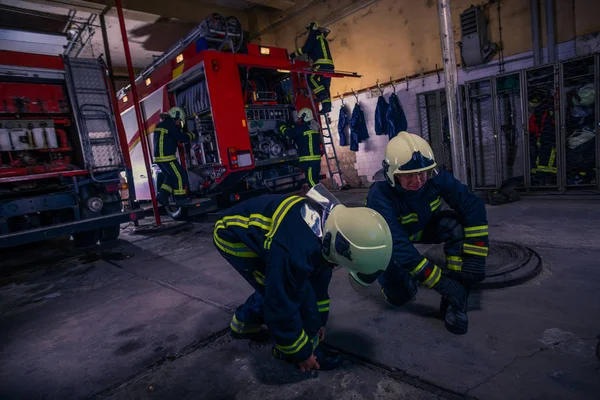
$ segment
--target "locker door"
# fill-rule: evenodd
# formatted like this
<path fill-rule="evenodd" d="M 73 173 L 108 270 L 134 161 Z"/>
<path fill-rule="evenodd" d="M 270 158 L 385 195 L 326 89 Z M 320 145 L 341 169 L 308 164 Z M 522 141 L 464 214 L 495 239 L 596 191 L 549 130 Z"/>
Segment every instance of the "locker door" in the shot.
<path fill-rule="evenodd" d="M 497 137 L 497 161 L 499 168 L 499 175 L 500 185 L 507 183 L 514 187 L 525 188 L 525 145 L 524 118 L 522 104 L 521 85 L 522 81 L 521 72 L 517 72 L 495 77 L 495 109 L 496 122 L 495 129 Z"/>
<path fill-rule="evenodd" d="M 528 162 L 526 178 L 532 188 L 559 189 L 559 176 L 557 172 L 560 165 L 560 159 L 557 154 L 557 148 L 559 127 L 558 88 L 558 70 L 557 65 L 551 64 L 525 70 L 527 115 L 528 121 Z"/>
<path fill-rule="evenodd" d="M 570 188 L 597 186 L 597 147 L 596 130 L 598 123 L 596 115 L 597 82 L 596 75 L 596 56 L 592 55 L 567 61 L 561 63 L 561 130 L 560 134 L 561 164 L 566 167 L 559 170 L 565 188 Z"/>
<path fill-rule="evenodd" d="M 493 88 L 491 78 L 481 80 L 468 82 L 466 83 L 467 93 L 467 112 L 468 134 L 468 142 L 470 150 L 472 188 L 475 190 L 493 189 L 499 187 L 500 184 L 497 173 L 498 165 L 496 153 L 496 139 L 494 129 L 495 124 Z"/>

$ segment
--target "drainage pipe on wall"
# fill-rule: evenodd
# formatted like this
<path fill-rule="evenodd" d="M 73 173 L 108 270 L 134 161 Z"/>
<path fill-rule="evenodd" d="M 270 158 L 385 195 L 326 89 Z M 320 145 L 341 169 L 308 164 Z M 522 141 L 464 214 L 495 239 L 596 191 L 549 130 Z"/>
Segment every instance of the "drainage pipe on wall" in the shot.
<path fill-rule="evenodd" d="M 537 66 L 541 64 L 541 53 L 540 30 L 540 17 L 539 12 L 540 0 L 531 0 L 530 5 L 531 22 L 532 36 L 532 47 L 534 62 L 534 66 Z"/>
<path fill-rule="evenodd" d="M 555 30 L 555 0 L 546 0 L 545 3 L 546 14 L 547 42 L 547 62 L 551 63 L 556 61 L 556 53 Z"/>
<path fill-rule="evenodd" d="M 458 78 L 455 51 L 456 47 L 453 34 L 452 15 L 450 0 L 438 0 L 438 9 L 440 36 L 445 83 L 445 88 L 447 101 L 451 151 L 453 155 L 452 158 L 453 175 L 460 181 L 466 184 L 468 180 L 466 165 L 466 154 L 464 141 L 465 137 L 459 110 L 459 105 Z"/>

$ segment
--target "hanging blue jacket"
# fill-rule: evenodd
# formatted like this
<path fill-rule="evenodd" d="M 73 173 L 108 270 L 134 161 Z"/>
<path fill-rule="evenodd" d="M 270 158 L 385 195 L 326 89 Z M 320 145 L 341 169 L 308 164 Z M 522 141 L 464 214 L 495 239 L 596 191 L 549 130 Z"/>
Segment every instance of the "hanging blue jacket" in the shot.
<path fill-rule="evenodd" d="M 399 132 L 408 130 L 407 121 L 405 114 L 398 98 L 395 93 L 392 93 L 389 100 L 389 107 L 387 111 L 388 130 L 387 132 L 390 140 L 391 139 L 396 136 Z"/>
<path fill-rule="evenodd" d="M 282 195 L 263 195 L 242 202 L 225 211 L 224 215 L 215 225 L 213 237 L 214 243 L 221 251 L 236 257 L 257 259 L 252 270 L 247 272 L 265 289 L 261 293 L 264 298 L 264 319 L 277 349 L 287 355 L 291 362 L 303 362 L 313 353 L 313 344 L 304 329 L 307 325 L 314 325 L 314 321 L 324 327 L 328 319 L 330 299 L 328 293 L 328 287 L 333 273 L 333 265 L 326 261 L 322 254 L 322 242 L 302 218 L 301 209 L 307 200 L 303 197 Z M 302 302 L 307 298 L 316 299 L 315 304 L 308 304 L 302 309 Z"/>
<path fill-rule="evenodd" d="M 376 135 L 384 135 L 388 134 L 388 129 L 387 112 L 389 107 L 383 95 L 379 96 L 375 112 L 375 129 Z"/>
<path fill-rule="evenodd" d="M 345 105 L 341 104 L 338 122 L 338 126 L 339 142 L 340 146 L 347 146 L 348 144 L 346 136 L 345 128 L 350 124 L 350 119 L 349 119 Z"/>
<path fill-rule="evenodd" d="M 385 181 L 375 182 L 371 187 L 366 199 L 366 206 L 379 212 L 386 220 L 391 230 L 393 242 L 393 249 L 392 260 L 396 264 L 410 272 L 423 263 L 428 262 L 410 242 L 418 242 L 422 238 L 424 228 L 431 218 L 439 212 L 442 198 L 462 219 L 463 227 L 487 231 L 487 214 L 484 202 L 451 174 L 441 167 L 439 174 L 433 178 L 429 179 L 423 188 L 418 191 L 407 191 L 399 185 L 393 187 Z"/>
<path fill-rule="evenodd" d="M 352 151 L 358 151 L 358 144 L 364 140 L 368 140 L 369 136 L 364 115 L 358 102 L 356 104 L 353 110 L 350 122 L 351 130 L 351 142 L 350 146 Z"/>

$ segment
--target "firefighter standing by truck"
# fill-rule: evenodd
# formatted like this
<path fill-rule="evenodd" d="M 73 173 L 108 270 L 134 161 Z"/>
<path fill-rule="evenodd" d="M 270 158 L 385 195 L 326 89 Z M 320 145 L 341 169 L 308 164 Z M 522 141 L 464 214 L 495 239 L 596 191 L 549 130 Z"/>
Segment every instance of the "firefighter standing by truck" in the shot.
<path fill-rule="evenodd" d="M 301 122 L 288 125 L 282 125 L 278 128 L 282 134 L 293 140 L 297 144 L 300 165 L 305 174 L 308 186 L 312 188 L 319 183 L 320 179 L 321 155 L 321 138 L 318 124 L 314 119 L 312 111 L 308 108 L 303 108 L 298 113 L 298 118 Z"/>
<path fill-rule="evenodd" d="M 224 217 L 215 224 L 214 243 L 220 253 L 256 291 L 237 309 L 230 325 L 233 338 L 260 341 L 272 339 L 274 356 L 299 366 L 304 371 L 315 369 L 327 370 L 337 367 L 341 358 L 330 355 L 320 347 L 330 308 L 328 289 L 334 265 L 341 265 L 348 269 L 352 278 L 361 285 L 372 284 L 389 263 L 392 252 L 392 240 L 390 230 L 381 215 L 365 207 L 346 208 L 323 185 L 319 184 L 310 190 L 305 197 L 280 195 L 265 195 L 247 200 L 226 211 Z M 268 330 L 261 328 L 265 323 Z"/>
<path fill-rule="evenodd" d="M 393 256 L 389 266 L 379 278 L 383 294 L 391 304 L 399 306 L 412 300 L 417 292 L 417 282 L 435 290 L 442 295 L 440 310 L 448 330 L 459 335 L 468 331 L 467 300 L 471 286 L 485 279 L 485 264 L 488 251 L 488 225 L 484 202 L 443 168 L 438 169 L 430 144 L 419 136 L 402 131 L 387 144 L 383 165 L 386 181 L 377 182 L 372 185 L 366 200 L 366 206 L 378 211 L 386 220 L 393 236 Z M 445 244 L 446 264 L 444 270 L 420 254 L 414 246 L 413 242 Z M 453 210 L 440 210 L 442 198 Z"/>
<path fill-rule="evenodd" d="M 330 32 L 328 29 L 321 27 L 318 23 L 313 21 L 306 28 L 308 35 L 304 45 L 290 55 L 290 59 L 293 60 L 298 56 L 307 55 L 312 62 L 312 67 L 318 71 L 334 71 L 334 64 L 326 37 Z M 331 110 L 331 101 L 330 90 L 331 78 L 316 74 L 310 74 L 308 81 L 313 93 L 321 104 L 321 109 L 318 114 L 328 114 Z"/>
<path fill-rule="evenodd" d="M 178 143 L 187 143 L 194 138 L 194 134 L 190 132 L 184 133 L 186 115 L 184 110 L 179 107 L 173 107 L 168 112 L 163 121 L 158 124 L 154 130 L 153 143 L 154 141 L 154 161 L 160 169 L 165 179 L 158 189 L 157 201 L 165 206 L 169 206 L 169 197 L 174 194 L 175 203 L 179 206 L 184 204 L 188 201 L 186 189 L 187 185 L 187 177 L 186 172 L 182 167 L 177 158 Z"/>

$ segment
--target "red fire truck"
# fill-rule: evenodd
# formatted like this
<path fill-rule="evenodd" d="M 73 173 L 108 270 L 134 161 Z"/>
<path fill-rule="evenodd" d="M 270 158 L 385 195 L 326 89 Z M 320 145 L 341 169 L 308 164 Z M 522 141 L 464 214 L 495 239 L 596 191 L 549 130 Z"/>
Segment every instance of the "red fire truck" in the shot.
<path fill-rule="evenodd" d="M 124 212 L 120 196 L 122 172 L 132 171 L 125 139 L 120 137 L 115 118 L 115 95 L 107 79 L 107 68 L 101 60 L 72 58 L 45 53 L 48 47 L 39 41 L 56 36 L 19 31 L 13 33 L 18 39 L 13 47 L 5 40 L 0 55 L 0 249 L 63 235 L 72 235 L 76 245 L 89 245 L 115 239 L 119 236 L 121 223 L 141 218 L 141 212 L 137 210 Z M 32 38 L 27 46 L 29 53 L 19 52 L 28 38 Z"/>
<path fill-rule="evenodd" d="M 286 49 L 247 43 L 242 38 L 242 29 L 235 18 L 224 18 L 217 14 L 208 18 L 142 72 L 135 80 L 146 135 L 152 148 L 152 133 L 162 114 L 174 105 L 184 108 L 188 116 L 185 127 L 196 134 L 196 142 L 180 147 L 179 158 L 187 173 L 188 193 L 196 198 L 185 207 L 166 207 L 169 214 L 176 219 L 213 210 L 223 201 L 228 204 L 262 192 L 276 192 L 298 189 L 303 174 L 297 167 L 298 158 L 294 145 L 279 133 L 277 126 L 279 122 L 289 122 L 295 109 L 309 107 L 317 117 L 317 110 L 308 86 L 307 75 L 318 74 L 331 77 L 359 77 L 356 73 L 333 72 L 327 73 L 315 71 L 307 61 L 290 61 Z M 131 156 L 136 196 L 137 200 L 151 200 L 135 111 L 132 103 L 131 88 L 127 86 L 117 94 L 119 106 Z M 154 182 L 161 182 L 160 170 L 152 165 Z"/>

